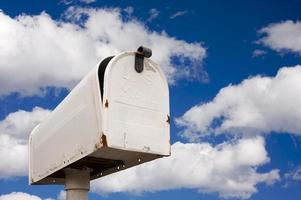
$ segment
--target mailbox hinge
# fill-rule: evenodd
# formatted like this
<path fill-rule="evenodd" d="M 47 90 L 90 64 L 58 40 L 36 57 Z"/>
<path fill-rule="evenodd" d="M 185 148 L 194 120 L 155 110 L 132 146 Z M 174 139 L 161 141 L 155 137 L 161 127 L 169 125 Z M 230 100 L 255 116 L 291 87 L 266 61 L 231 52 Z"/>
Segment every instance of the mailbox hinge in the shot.
<path fill-rule="evenodd" d="M 170 123 L 170 117 L 171 116 L 167 115 L 167 120 L 166 121 L 169 125 Z"/>
<path fill-rule="evenodd" d="M 135 55 L 135 70 L 139 73 L 141 73 L 143 71 L 144 67 L 144 57 L 150 58 L 152 54 L 152 50 L 146 47 L 140 46 L 137 50 L 136 54 Z"/>

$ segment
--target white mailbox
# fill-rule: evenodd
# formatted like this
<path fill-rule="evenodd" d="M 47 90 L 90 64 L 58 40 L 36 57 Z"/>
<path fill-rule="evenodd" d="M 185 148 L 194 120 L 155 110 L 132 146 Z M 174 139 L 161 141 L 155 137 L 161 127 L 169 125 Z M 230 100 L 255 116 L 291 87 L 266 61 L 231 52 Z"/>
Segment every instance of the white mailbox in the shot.
<path fill-rule="evenodd" d="M 169 94 L 167 81 L 160 67 L 150 59 L 151 51 L 142 47 L 136 52 L 126 52 L 113 57 L 106 58 L 83 79 L 44 121 L 34 128 L 29 139 L 30 158 L 29 169 L 29 184 L 65 184 L 65 178 L 64 169 L 69 168 L 79 169 L 86 168 L 90 169 L 90 180 L 103 176 L 161 157 L 170 155 L 170 137 Z"/>

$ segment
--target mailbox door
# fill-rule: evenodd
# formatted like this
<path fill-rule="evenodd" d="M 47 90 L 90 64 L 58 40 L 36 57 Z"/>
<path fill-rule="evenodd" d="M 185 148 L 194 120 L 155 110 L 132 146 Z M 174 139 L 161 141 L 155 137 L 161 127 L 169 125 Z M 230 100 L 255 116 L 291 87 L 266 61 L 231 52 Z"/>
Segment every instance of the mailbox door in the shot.
<path fill-rule="evenodd" d="M 144 58 L 144 70 L 139 74 L 135 69 L 135 53 L 125 53 L 113 58 L 108 65 L 105 73 L 104 82 L 103 111 L 104 122 L 103 127 L 103 134 L 105 134 L 107 139 L 107 145 L 110 147 L 132 151 L 145 152 L 161 155 L 170 155 L 170 141 L 169 108 L 169 94 L 167 81 L 159 66 L 149 59 Z"/>

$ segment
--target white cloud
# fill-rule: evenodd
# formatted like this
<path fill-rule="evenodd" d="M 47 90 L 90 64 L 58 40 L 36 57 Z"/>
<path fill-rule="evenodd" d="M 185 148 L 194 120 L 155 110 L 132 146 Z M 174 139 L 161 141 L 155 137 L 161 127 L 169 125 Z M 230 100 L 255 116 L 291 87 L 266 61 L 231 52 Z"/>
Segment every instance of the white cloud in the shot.
<path fill-rule="evenodd" d="M 138 193 L 150 191 L 157 191 L 184 188 L 196 189 L 203 193 L 216 192 L 223 197 L 232 197 L 247 198 L 257 191 L 256 185 L 260 183 L 271 184 L 279 179 L 279 174 L 278 170 L 272 170 L 266 173 L 258 173 L 256 168 L 270 161 L 266 151 L 263 138 L 259 137 L 253 138 L 245 138 L 235 141 L 229 141 L 219 145 L 215 146 L 208 143 L 189 143 L 185 144 L 178 142 L 172 145 L 172 156 L 168 158 L 164 158 L 112 175 L 103 178 L 93 183 L 92 187 L 92 191 L 102 194 L 116 192 L 125 192 Z M 6 178 L 16 176 L 25 176 L 27 173 L 27 164 L 28 154 L 27 139 L 31 129 L 38 123 L 48 115 L 50 111 L 39 108 L 35 108 L 32 112 L 22 111 L 22 110 L 9 114 L 5 119 L 0 122 L 0 178 Z M 62 190 L 58 196 L 58 199 L 64 199 L 66 193 Z"/>
<path fill-rule="evenodd" d="M 27 194 L 29 193 L 19 192 L 10 192 L 12 193 L 0 195 L 0 200 L 43 200 L 39 197 L 34 195 Z M 45 198 L 47 199 L 43 199 L 46 200 L 56 200 L 51 198 Z"/>
<path fill-rule="evenodd" d="M 59 3 L 60 4 L 70 5 L 71 4 L 75 2 L 72 0 L 60 0 Z"/>
<path fill-rule="evenodd" d="M 0 178 L 8 178 L 14 176 L 22 176 L 27 175 L 28 157 L 28 138 L 30 133 L 33 128 L 37 124 L 48 115 L 49 111 L 36 107 L 30 112 L 25 111 L 21 110 L 14 113 L 9 114 L 4 120 L 0 122 Z"/>
<path fill-rule="evenodd" d="M 281 22 L 269 24 L 267 27 L 262 28 L 259 32 L 261 34 L 265 34 L 262 38 L 258 40 L 258 43 L 260 43 L 270 48 L 279 52 L 291 52 L 301 54 L 301 22 L 299 21 L 294 22 L 294 21 L 289 20 Z"/>
<path fill-rule="evenodd" d="M 117 192 L 128 192 L 133 193 L 150 192 L 174 189 L 185 188 L 197 189 L 200 192 L 208 193 L 211 192 L 216 192 L 221 196 L 226 198 L 229 197 L 248 198 L 257 191 L 256 186 L 259 183 L 271 184 L 279 179 L 279 174 L 277 169 L 266 173 L 258 173 L 255 169 L 269 161 L 264 145 L 264 140 L 260 137 L 255 138 L 243 139 L 239 140 L 235 143 L 225 143 L 214 147 L 207 143 L 189 143 L 185 144 L 178 142 L 172 145 L 172 156 L 154 161 L 111 175 L 102 178 L 93 182 L 91 187 L 94 192 L 102 194 Z"/>
<path fill-rule="evenodd" d="M 199 42 L 189 43 L 169 36 L 164 31 L 158 32 L 149 30 L 143 23 L 130 16 L 124 20 L 121 9 L 87 9 L 70 7 L 64 15 L 64 20 L 54 20 L 46 12 L 39 15 L 33 16 L 23 14 L 13 18 L 0 11 L 0 22 L 1 26 L 0 33 L 0 95 L 6 95 L 12 92 L 18 92 L 24 95 L 42 94 L 40 89 L 48 86 L 72 88 L 84 75 L 102 59 L 108 56 L 116 54 L 123 51 L 136 50 L 138 46 L 143 45 L 150 47 L 153 51 L 153 59 L 161 65 L 168 78 L 170 83 L 175 83 L 176 80 L 183 78 L 193 78 L 206 81 L 207 77 L 206 73 L 202 67 L 202 62 L 206 54 L 206 50 Z"/>
<path fill-rule="evenodd" d="M 69 5 L 72 4 L 79 2 L 88 4 L 98 1 L 96 0 L 62 0 L 58 3 L 61 4 Z"/>
<path fill-rule="evenodd" d="M 160 12 L 155 8 L 151 8 L 153 9 L 150 9 L 149 13 L 149 17 L 148 17 L 147 21 L 152 21 L 159 16 Z"/>
<path fill-rule="evenodd" d="M 134 13 L 134 7 L 130 6 L 127 7 L 123 9 L 126 14 L 130 16 Z"/>
<path fill-rule="evenodd" d="M 238 85 L 230 85 L 221 89 L 214 99 L 209 102 L 194 106 L 181 117 L 176 120 L 177 124 L 186 128 L 182 134 L 191 140 L 196 140 L 204 136 L 211 134 L 229 133 L 234 134 L 246 134 L 248 135 L 275 132 L 286 132 L 301 135 L 301 66 L 298 65 L 294 67 L 284 67 L 280 69 L 275 77 L 256 76 L 251 78 L 246 79 Z"/>
<path fill-rule="evenodd" d="M 252 54 L 252 57 L 255 57 L 253 58 L 257 57 L 261 57 L 265 55 L 266 55 L 267 52 L 263 50 L 257 49 L 255 49 Z"/>
<path fill-rule="evenodd" d="M 57 198 L 59 200 L 66 200 L 66 191 L 62 190 L 61 190 Z"/>
<path fill-rule="evenodd" d="M 294 181 L 301 181 L 301 165 L 300 165 L 296 167 L 295 168 L 288 172 L 284 175 L 286 179 Z"/>
<path fill-rule="evenodd" d="M 81 0 L 79 1 L 85 3 L 89 4 L 97 1 L 95 0 Z"/>
<path fill-rule="evenodd" d="M 0 196 L 0 200 L 43 200 L 40 197 L 36 196 L 21 192 L 11 192 L 13 193 L 2 195 Z"/>
<path fill-rule="evenodd" d="M 185 10 L 183 11 L 179 11 L 175 13 L 170 16 L 170 19 L 173 19 L 177 17 L 183 16 L 188 12 Z"/>
<path fill-rule="evenodd" d="M 36 107 L 31 111 L 18 110 L 17 112 L 11 113 L 2 121 L 0 121 L 0 131 L 1 135 L 8 135 L 11 137 L 20 141 L 24 141 L 28 139 L 30 133 L 34 126 L 35 126 L 43 119 L 48 115 L 50 111 L 37 107 Z"/>

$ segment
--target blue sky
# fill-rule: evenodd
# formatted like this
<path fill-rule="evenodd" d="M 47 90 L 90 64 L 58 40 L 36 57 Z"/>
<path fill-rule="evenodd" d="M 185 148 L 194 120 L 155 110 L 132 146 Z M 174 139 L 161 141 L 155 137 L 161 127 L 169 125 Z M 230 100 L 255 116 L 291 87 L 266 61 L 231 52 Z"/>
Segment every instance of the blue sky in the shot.
<path fill-rule="evenodd" d="M 74 0 L 42 2 L 35 0 L 21 2 L 4 0 L 0 2 L 0 94 L 0 195 L 0 199 L 16 199 L 11 192 L 24 192 L 23 200 L 26 193 L 43 199 L 48 198 L 57 199 L 59 194 L 63 190 L 63 186 L 28 186 L 26 170 L 26 138 L 31 128 L 60 103 L 76 83 L 98 62 L 105 57 L 126 50 L 135 50 L 140 43 L 150 46 L 154 51 L 153 59 L 160 64 L 167 76 L 170 84 L 170 103 L 172 120 L 171 133 L 172 143 L 182 142 L 178 146 L 174 145 L 175 155 L 185 154 L 196 160 L 199 153 L 207 149 L 210 163 L 198 163 L 185 180 L 167 170 L 171 165 L 166 161 L 153 164 L 168 173 L 156 182 L 154 177 L 148 177 L 156 187 L 149 187 L 143 184 L 138 176 L 131 184 L 141 185 L 137 190 L 140 194 L 134 194 L 136 190 L 130 187 L 120 190 L 117 185 L 111 185 L 110 180 L 121 181 L 117 176 L 95 183 L 89 199 L 184 199 L 244 199 L 299 199 L 301 195 L 301 129 L 300 124 L 301 72 L 301 22 L 300 12 L 301 0 L 283 1 L 176 1 L 79 1 Z M 178 156 L 175 168 L 181 169 L 184 160 Z M 11 144 L 13 153 L 9 154 L 7 144 Z M 106 191 L 100 188 L 105 184 L 109 185 Z M 170 184 L 161 184 L 169 179 Z M 133 170 L 122 177 L 136 172 Z M 234 186 L 228 185 L 232 181 Z"/>

